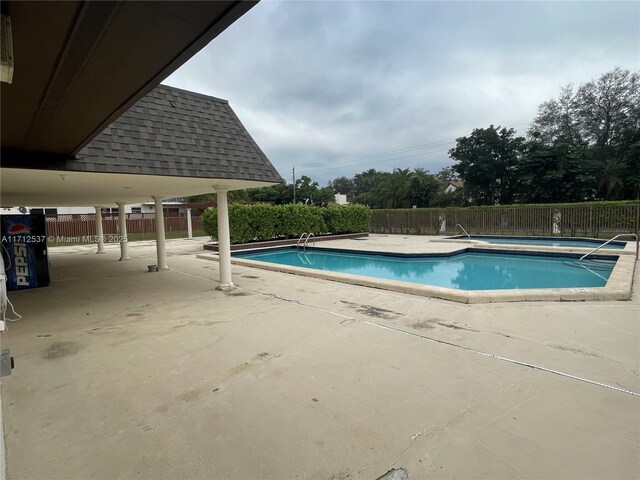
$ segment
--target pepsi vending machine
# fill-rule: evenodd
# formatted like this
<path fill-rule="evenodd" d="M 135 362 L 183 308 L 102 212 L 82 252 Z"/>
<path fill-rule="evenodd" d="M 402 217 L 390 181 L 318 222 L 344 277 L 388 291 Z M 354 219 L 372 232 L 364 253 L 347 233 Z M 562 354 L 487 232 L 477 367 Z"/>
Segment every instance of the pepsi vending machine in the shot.
<path fill-rule="evenodd" d="M 2 244 L 2 252 L 6 276 L 7 290 L 16 290 L 43 287 L 49 285 L 49 269 L 47 251 L 46 225 L 44 214 L 33 214 L 29 215 L 0 215 L 0 228 Z"/>

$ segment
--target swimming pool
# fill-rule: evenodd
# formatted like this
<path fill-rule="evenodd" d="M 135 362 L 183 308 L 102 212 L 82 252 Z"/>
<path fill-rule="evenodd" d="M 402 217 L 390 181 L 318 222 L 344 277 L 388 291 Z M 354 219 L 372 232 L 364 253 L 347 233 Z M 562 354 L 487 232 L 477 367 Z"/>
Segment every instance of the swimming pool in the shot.
<path fill-rule="evenodd" d="M 560 288 L 588 288 L 605 286 L 618 257 L 593 256 L 582 263 L 578 262 L 580 255 L 543 253 L 539 252 L 512 252 L 476 249 L 467 249 L 449 254 L 392 254 L 319 248 L 308 248 L 304 251 L 291 247 L 234 253 L 232 257 L 289 266 L 413 283 L 462 290 L 494 290 Z"/>
<path fill-rule="evenodd" d="M 473 235 L 468 236 L 464 235 L 457 235 L 459 236 L 448 237 L 448 239 L 461 240 L 475 240 L 494 244 L 517 245 L 543 246 L 588 248 L 593 249 L 603 244 L 606 240 L 579 238 L 543 237 L 532 237 Z M 602 248 L 611 249 L 625 249 L 626 242 L 614 241 Z"/>

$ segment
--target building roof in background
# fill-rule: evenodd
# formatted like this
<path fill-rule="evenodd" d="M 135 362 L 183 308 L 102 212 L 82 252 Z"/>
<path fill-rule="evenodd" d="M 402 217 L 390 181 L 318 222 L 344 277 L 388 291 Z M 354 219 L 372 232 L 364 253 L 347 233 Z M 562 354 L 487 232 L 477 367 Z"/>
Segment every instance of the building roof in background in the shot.
<path fill-rule="evenodd" d="M 66 161 L 66 168 L 72 171 L 231 179 L 276 183 L 284 181 L 242 124 L 226 100 L 195 93 L 160 84 L 136 103 L 90 142 L 87 146 L 78 153 L 77 159 Z"/>

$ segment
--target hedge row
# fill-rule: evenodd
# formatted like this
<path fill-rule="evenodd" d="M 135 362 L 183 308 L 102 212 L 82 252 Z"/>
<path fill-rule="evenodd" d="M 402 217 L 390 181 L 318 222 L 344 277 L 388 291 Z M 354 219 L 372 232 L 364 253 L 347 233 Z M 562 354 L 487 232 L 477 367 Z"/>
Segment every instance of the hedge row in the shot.
<path fill-rule="evenodd" d="M 262 241 L 280 238 L 296 238 L 305 233 L 312 233 L 316 235 L 331 233 L 336 234 L 364 232 L 368 232 L 370 227 L 371 210 L 367 207 L 362 205 L 334 206 L 325 208 L 315 206 L 299 205 L 282 205 L 260 204 L 245 205 L 232 203 L 229 207 L 229 218 L 231 243 L 245 243 L 253 241 Z M 202 222 L 205 232 L 213 238 L 217 238 L 217 210 L 208 208 L 202 215 Z"/>

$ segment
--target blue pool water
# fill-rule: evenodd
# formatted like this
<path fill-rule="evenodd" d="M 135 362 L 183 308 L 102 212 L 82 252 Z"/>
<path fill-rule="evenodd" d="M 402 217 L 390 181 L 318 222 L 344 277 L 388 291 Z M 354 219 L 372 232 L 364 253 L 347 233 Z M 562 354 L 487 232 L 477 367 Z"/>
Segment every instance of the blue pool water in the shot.
<path fill-rule="evenodd" d="M 495 244 L 530 245 L 545 246 L 564 247 L 595 248 L 603 244 L 607 240 L 597 240 L 573 238 L 534 237 L 509 237 L 474 235 L 469 236 L 473 240 L 477 240 Z M 607 249 L 624 249 L 626 242 L 613 242 L 603 247 Z M 469 238 L 465 234 L 449 238 L 458 239 L 465 239 Z"/>
<path fill-rule="evenodd" d="M 470 250 L 450 255 L 389 255 L 375 252 L 367 253 L 339 250 L 308 248 L 304 251 L 292 247 L 233 253 L 235 257 L 292 266 L 422 284 L 466 290 L 488 290 L 507 289 L 604 287 L 618 257 L 610 258 L 598 257 L 584 260 L 582 267 L 577 256 L 565 255 L 527 254 Z"/>

